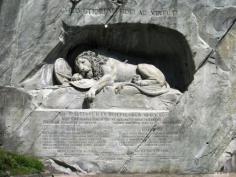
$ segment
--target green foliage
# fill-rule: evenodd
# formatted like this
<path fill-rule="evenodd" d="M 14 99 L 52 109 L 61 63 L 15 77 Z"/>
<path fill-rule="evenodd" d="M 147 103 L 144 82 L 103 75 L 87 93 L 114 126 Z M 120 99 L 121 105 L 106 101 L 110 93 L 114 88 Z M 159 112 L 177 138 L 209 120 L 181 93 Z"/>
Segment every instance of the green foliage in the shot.
<path fill-rule="evenodd" d="M 44 167 L 42 163 L 42 162 L 33 157 L 20 155 L 4 151 L 5 150 L 0 149 L 0 177 L 1 177 L 9 175 L 21 175 L 32 174 L 42 172 Z"/>

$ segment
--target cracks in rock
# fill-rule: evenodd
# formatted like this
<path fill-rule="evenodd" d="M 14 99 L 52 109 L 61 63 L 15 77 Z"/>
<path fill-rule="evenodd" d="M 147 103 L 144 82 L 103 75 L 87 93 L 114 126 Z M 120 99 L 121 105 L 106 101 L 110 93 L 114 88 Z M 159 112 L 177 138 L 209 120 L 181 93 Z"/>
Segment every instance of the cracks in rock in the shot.
<path fill-rule="evenodd" d="M 71 16 L 74 10 L 78 4 L 79 3 L 83 0 L 70 0 L 70 1 L 72 5 L 70 12 L 70 16 Z"/>
<path fill-rule="evenodd" d="M 219 156 L 219 153 L 224 151 L 225 148 L 226 147 L 221 145 L 224 144 L 230 139 L 231 140 L 232 138 L 233 130 L 232 126 L 228 131 L 225 132 L 223 137 L 221 137 L 221 140 L 216 144 L 214 144 L 214 141 L 218 139 L 214 139 L 217 137 L 217 133 L 220 133 L 220 129 L 217 129 L 219 130 L 215 132 L 211 139 L 211 142 L 207 142 L 200 151 L 199 153 L 200 154 L 195 156 L 194 161 L 195 165 L 199 165 L 200 160 L 206 158 L 210 156 L 217 156 L 217 153 Z M 198 169 L 203 168 L 204 164 L 204 163 L 197 167 Z M 204 151 L 208 151 L 206 152 L 204 154 Z M 212 146 L 210 145 L 213 144 Z"/>
<path fill-rule="evenodd" d="M 45 63 L 42 62 L 42 63 L 36 65 L 35 68 L 34 68 L 23 77 L 25 78 L 23 78 L 18 82 L 21 83 L 23 82 L 32 76 L 36 73 L 38 73 L 36 72 L 40 70 L 40 69 Z"/>
<path fill-rule="evenodd" d="M 63 161 L 58 160 L 58 159 L 53 158 L 49 159 L 52 160 L 54 162 L 58 165 L 64 168 L 69 169 L 73 172 L 77 173 L 78 172 L 85 174 L 87 174 L 87 172 L 82 169 L 77 165 L 75 166 L 76 165 L 71 165 Z"/>
<path fill-rule="evenodd" d="M 17 138 L 17 132 L 24 124 L 29 118 L 31 118 L 32 113 L 43 103 L 41 103 L 38 105 L 33 104 L 34 106 L 34 108 L 23 118 L 23 122 L 22 120 L 17 127 L 10 133 L 11 135 L 10 134 L 9 139 L 13 139 L 14 140 L 16 136 Z M 15 140 L 17 141 L 17 145 L 20 146 L 18 145 L 23 144 L 23 140 L 22 142 L 20 139 Z"/>
<path fill-rule="evenodd" d="M 205 58 L 199 65 L 197 69 L 196 67 L 196 73 L 203 65 L 204 67 L 205 63 L 210 59 L 208 58 L 212 58 L 218 60 L 217 62 L 216 60 L 216 64 L 220 65 L 218 66 L 220 67 L 224 70 L 228 70 L 229 69 L 224 67 L 227 65 L 225 65 L 218 52 L 217 53 L 217 48 L 221 43 L 223 40 L 228 34 L 233 27 L 236 22 L 236 18 L 235 18 L 232 23 L 223 35 L 218 41 L 216 44 L 215 48 L 210 51 L 210 52 Z"/>
<path fill-rule="evenodd" d="M 5 52 L 9 50 L 10 52 L 12 47 L 12 46 L 15 42 L 16 44 L 17 38 L 16 37 L 12 37 L 14 38 L 10 41 L 12 42 L 8 42 L 10 43 L 6 46 L 2 46 L 0 53 L 0 56 Z M 0 63 L 5 60 L 0 59 Z"/>
<path fill-rule="evenodd" d="M 123 0 L 111 0 L 112 3 L 116 5 L 116 8 L 112 15 L 111 15 L 105 23 L 105 27 L 107 28 L 109 26 L 107 26 L 109 23 L 114 17 L 117 13 L 120 8 L 124 5 L 125 5 L 126 2 Z"/>
<path fill-rule="evenodd" d="M 8 67 L 0 73 L 0 76 L 3 76 L 8 70 L 12 68 L 12 65 L 11 65 Z"/>
<path fill-rule="evenodd" d="M 194 119 L 189 116 L 183 121 L 183 123 L 180 127 L 179 131 L 180 135 L 184 135 L 185 131 L 191 127 L 194 121 Z"/>
<path fill-rule="evenodd" d="M 210 155 L 214 155 L 216 152 L 218 148 L 218 146 L 214 148 L 209 152 L 200 156 L 200 157 L 194 159 L 194 161 L 196 165 L 200 163 L 199 162 L 201 159 Z M 208 142 L 207 145 L 209 144 Z"/>
<path fill-rule="evenodd" d="M 211 172 L 211 173 L 215 171 L 215 166 L 219 159 L 219 158 L 225 150 L 225 149 L 231 141 L 235 134 L 234 126 L 232 124 L 232 119 L 230 118 L 226 118 L 226 120 L 222 120 L 219 124 L 218 127 L 211 136 L 208 140 L 210 140 L 209 141 L 205 143 L 195 156 L 192 158 L 192 162 L 189 168 L 188 167 L 185 171 L 189 173 L 197 173 L 202 172 L 207 173 Z"/>
<path fill-rule="evenodd" d="M 50 51 L 43 60 L 34 64 L 35 66 L 35 67 L 30 69 L 21 79 L 19 82 L 19 84 L 23 82 L 33 76 L 44 66 L 48 64 L 49 66 L 51 63 L 49 59 L 54 57 L 55 58 L 60 58 L 57 56 L 60 56 L 61 46 L 60 42 L 51 50 Z M 25 66 L 25 63 L 28 61 L 27 60 L 21 64 Z M 31 62 L 26 65 L 32 65 L 31 60 Z M 33 53 L 32 52 L 30 56 L 32 57 Z"/>
<path fill-rule="evenodd" d="M 9 51 L 13 50 L 12 47 L 13 45 L 16 41 L 16 37 L 14 37 L 10 43 L 9 42 L 8 46 L 4 47 L 3 48 L 0 52 L 0 64 L 2 65 L 3 62 L 7 62 L 5 61 L 7 60 L 1 59 L 1 55 L 5 55 L 3 54 L 8 51 L 9 49 Z M 0 78 L 3 78 L 4 75 L 10 68 L 12 72 L 14 65 L 12 62 L 13 60 L 10 56 L 9 60 L 10 59 L 8 62 L 10 63 L 6 65 L 10 65 L 6 68 L 4 69 L 3 70 L 0 74 Z M 11 85 L 11 76 L 9 80 L 10 82 Z M 12 73 L 9 74 L 12 75 Z M 4 64 L 3 65 L 4 67 Z"/>
<path fill-rule="evenodd" d="M 11 133 L 12 136 L 9 138 L 16 136 L 17 136 L 17 132 L 24 124 L 27 120 L 31 118 L 31 116 L 36 110 L 38 108 L 42 105 L 42 103 L 38 103 L 40 104 L 38 105 L 33 104 L 34 108 L 23 118 L 23 122 L 22 120 L 19 124 Z M 36 136 L 33 141 L 32 144 L 31 144 L 29 149 L 33 149 L 32 148 L 34 145 L 36 141 L 41 135 L 43 131 L 42 129 Z M 80 98 L 76 98 L 74 99 L 66 106 L 65 105 L 65 109 L 68 109 L 74 102 L 75 101 Z M 57 113 L 52 120 L 53 121 L 55 121 L 60 114 L 62 112 L 60 111 L 58 112 Z"/>
<path fill-rule="evenodd" d="M 32 149 L 34 145 L 37 140 L 42 134 L 42 132 L 46 129 L 42 129 L 34 139 L 34 140 L 30 146 L 29 150 L 30 149 Z M 68 109 L 77 99 L 81 99 L 80 98 L 77 98 L 73 99 L 67 106 L 66 105 L 64 109 Z M 54 122 L 58 117 L 61 113 L 63 111 L 61 111 L 57 112 L 57 113 L 53 118 L 51 121 Z"/>
<path fill-rule="evenodd" d="M 24 118 L 22 122 L 13 130 L 12 134 L 15 134 L 22 126 L 30 117 L 35 110 L 40 106 L 43 104 L 41 102 L 37 107 L 35 104 L 33 110 L 28 113 Z"/>
<path fill-rule="evenodd" d="M 113 13 L 105 23 L 105 27 L 107 27 L 107 26 L 112 19 L 118 11 L 119 10 L 121 6 L 119 5 L 118 5 Z"/>
<path fill-rule="evenodd" d="M 151 128 L 143 139 L 136 147 L 133 151 L 128 153 L 127 156 L 128 154 L 128 159 L 125 160 L 119 171 L 119 173 L 124 173 L 128 171 L 127 166 L 132 160 L 132 159 L 139 148 L 149 139 L 156 130 L 158 130 L 157 125 L 158 124 L 154 124 L 152 128 Z"/>

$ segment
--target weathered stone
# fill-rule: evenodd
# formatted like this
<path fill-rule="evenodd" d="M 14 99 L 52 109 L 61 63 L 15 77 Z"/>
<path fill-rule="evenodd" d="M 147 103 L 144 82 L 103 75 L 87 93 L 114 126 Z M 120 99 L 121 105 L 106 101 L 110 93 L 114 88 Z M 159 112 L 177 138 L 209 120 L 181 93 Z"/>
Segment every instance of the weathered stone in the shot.
<path fill-rule="evenodd" d="M 2 145 L 6 145 L 6 148 L 12 149 L 16 148 L 17 144 L 16 141 L 17 143 L 16 133 L 22 124 L 26 121 L 30 114 L 32 110 L 36 108 L 37 106 L 32 100 L 32 96 L 27 93 L 22 89 L 18 89 L 13 87 L 0 87 L 0 100 L 1 98 L 0 105 L 0 144 Z M 12 137 L 9 139 L 4 139 L 8 136 Z"/>
<path fill-rule="evenodd" d="M 196 171 L 199 172 L 205 170 L 212 173 L 215 169 L 215 161 L 218 159 L 233 137 L 235 133 L 235 88 L 235 58 L 235 24 L 218 46 L 217 50 L 219 53 L 221 58 L 216 58 L 215 60 L 221 59 L 227 66 L 231 70 L 227 71 L 222 70 L 219 65 L 209 62 L 207 63 L 195 74 L 195 78 L 193 82 L 189 87 L 188 92 L 185 92 L 180 102 L 172 113 L 172 118 L 178 118 L 184 120 L 182 131 L 185 131 L 190 140 L 194 140 L 192 148 L 195 152 L 197 157 Z M 191 126 L 191 131 L 186 129 Z M 225 50 L 227 48 L 227 53 Z"/>
<path fill-rule="evenodd" d="M 2 1 L 1 6 L 1 33 L 6 40 L 2 40 L 2 46 L 6 47 L 2 51 L 2 55 L 1 76 L 3 83 L 11 83 L 16 84 L 20 82 L 37 67 L 39 67 L 43 62 L 47 62 L 66 55 L 67 47 L 63 49 L 63 45 L 57 40 L 60 34 L 61 19 L 71 26 L 82 26 L 90 24 L 104 24 L 112 14 L 116 6 L 113 2 L 107 1 L 98 3 L 94 0 L 88 2 L 84 0 L 80 2 L 71 10 L 72 5 L 70 1 L 59 2 L 55 0 L 49 2 L 45 0 L 36 1 L 32 0 L 28 2 L 20 1 L 10 5 L 8 1 Z M 160 3 L 153 0 L 147 2 L 143 2 L 139 0 L 132 0 L 119 10 L 109 23 L 111 24 L 120 23 L 145 23 L 158 24 L 179 31 L 186 36 L 195 56 L 196 67 L 201 62 L 210 49 L 208 45 L 213 46 L 219 38 L 228 28 L 235 16 L 235 2 L 232 0 L 222 2 L 216 1 L 197 1 L 183 1 L 167 0 Z M 164 44 L 162 39 L 160 44 L 156 49 L 160 48 Z M 18 39 L 17 47 L 13 40 Z M 10 35 L 5 35 L 7 30 Z M 11 31 L 17 30 L 17 34 Z M 174 41 L 167 44 L 174 43 Z M 98 36 L 102 37 L 102 34 Z"/>
<path fill-rule="evenodd" d="M 52 74 L 53 66 L 51 65 L 47 64 L 43 66 L 34 74 L 35 75 L 30 76 L 19 85 L 27 89 L 42 89 L 46 87 L 52 86 L 53 84 L 53 72 Z"/>
<path fill-rule="evenodd" d="M 51 93 L 44 97 L 46 98 L 43 100 L 42 107 L 50 109 L 80 109 L 84 108 L 84 106 L 85 90 L 84 92 L 80 92 L 72 87 L 64 87 L 66 88 L 61 88 L 54 90 L 51 91 Z M 43 94 L 42 92 L 41 94 Z"/>
<path fill-rule="evenodd" d="M 106 87 L 101 93 L 97 95 L 94 101 L 90 106 L 92 107 L 90 108 L 112 109 L 133 109 L 158 110 L 171 110 L 173 107 L 179 100 L 182 94 L 177 90 L 171 88 L 168 92 L 157 97 L 152 97 L 144 95 L 137 90 L 137 89 L 130 86 L 125 86 L 121 91 L 119 94 L 115 93 L 113 88 L 111 87 Z"/>
<path fill-rule="evenodd" d="M 223 152 L 221 156 L 218 160 L 216 164 L 216 171 L 229 173 L 236 172 L 236 163 L 235 159 L 236 155 L 235 148 L 236 150 L 236 144 L 234 139 L 233 139 L 225 150 L 224 153 Z"/>
<path fill-rule="evenodd" d="M 62 155 L 67 162 L 72 161 L 87 172 L 136 172 L 209 173 L 216 171 L 230 172 L 235 171 L 235 148 L 233 139 L 235 135 L 236 85 L 236 42 L 235 35 L 236 2 L 232 0 L 218 1 L 213 0 L 205 1 L 166 0 L 162 1 L 150 0 L 128 0 L 124 5 L 108 0 L 103 1 L 91 0 L 71 1 L 45 0 L 32 0 L 11 2 L 6 0 L 1 0 L 0 5 L 0 35 L 1 39 L 0 64 L 0 84 L 5 87 L 0 87 L 0 143 L 5 148 L 23 153 L 33 154 L 44 157 L 48 155 L 58 157 Z M 54 86 L 53 65 L 58 58 L 65 58 L 74 73 L 73 63 L 76 56 L 84 51 L 95 49 L 110 51 L 123 61 L 135 64 L 142 63 L 151 63 L 162 71 L 171 87 L 184 92 L 182 97 L 178 91 L 173 89 L 159 97 L 148 97 L 143 95 L 136 89 L 126 86 L 119 95 L 112 92 L 112 87 L 105 87 L 97 96 L 91 105 L 91 110 L 77 110 L 88 106 L 84 102 L 85 92 L 80 92 L 71 87 Z M 132 111 L 144 114 L 140 109 L 155 109 L 154 111 L 146 110 L 146 115 L 142 117 L 143 122 L 138 121 L 139 115 L 129 117 L 120 124 L 118 120 L 123 120 L 123 116 Z M 152 115 L 160 109 L 171 111 L 167 117 L 161 116 L 162 121 L 156 123 L 157 116 Z M 94 146 L 85 146 L 88 141 Z M 110 116 L 114 114 L 120 112 L 120 116 Z M 95 110 L 95 108 L 102 108 L 107 110 Z M 88 154 L 84 154 L 87 150 L 91 150 Z M 92 116 L 86 114 L 91 114 L 100 112 Z M 148 130 L 153 133 L 149 136 Z M 124 108 L 137 110 L 124 110 Z M 53 122 L 58 119 L 62 121 Z M 82 138 L 86 136 L 91 138 Z"/>
<path fill-rule="evenodd" d="M 45 89 L 42 91 L 31 91 L 30 93 L 34 98 L 35 102 L 42 103 L 40 106 L 41 108 L 54 109 L 86 109 L 90 108 L 97 109 L 130 109 L 153 110 L 171 110 L 180 99 L 182 94 L 177 90 L 171 89 L 166 93 L 158 97 L 149 97 L 142 94 L 136 89 L 130 86 L 125 86 L 119 94 L 114 92 L 114 87 L 107 87 L 102 90 L 96 97 L 92 104 L 88 104 L 85 99 L 86 90 L 81 90 L 79 91 L 72 87 L 60 87 L 53 89 L 51 88 Z"/>

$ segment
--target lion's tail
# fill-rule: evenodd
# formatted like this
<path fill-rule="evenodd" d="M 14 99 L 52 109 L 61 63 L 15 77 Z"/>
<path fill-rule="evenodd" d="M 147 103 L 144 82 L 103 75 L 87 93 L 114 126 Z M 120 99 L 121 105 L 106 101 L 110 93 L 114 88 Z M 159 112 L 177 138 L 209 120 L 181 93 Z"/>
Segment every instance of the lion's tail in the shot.
<path fill-rule="evenodd" d="M 168 87 L 164 88 L 166 89 L 163 89 L 155 91 L 150 91 L 143 88 L 133 83 L 130 83 L 128 82 L 121 85 L 127 85 L 132 86 L 136 88 L 142 93 L 149 96 L 158 96 L 168 92 L 169 90 L 169 88 L 168 90 L 169 86 L 168 82 L 167 85 Z"/>

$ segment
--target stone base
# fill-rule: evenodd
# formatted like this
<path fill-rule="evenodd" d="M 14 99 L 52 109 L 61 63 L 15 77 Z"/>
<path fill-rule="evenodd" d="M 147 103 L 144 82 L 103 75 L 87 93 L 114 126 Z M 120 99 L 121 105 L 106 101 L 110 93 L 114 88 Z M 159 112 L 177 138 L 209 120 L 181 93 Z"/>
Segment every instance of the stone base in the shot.
<path fill-rule="evenodd" d="M 174 174 L 104 174 L 88 175 L 83 175 L 83 177 L 236 177 L 236 173 L 225 173 L 227 174 L 220 173 L 216 173 L 214 174 L 203 174 L 187 175 L 180 174 L 182 175 Z M 64 175 L 53 175 L 56 177 L 64 177 L 66 176 Z M 67 175 L 66 177 L 76 177 L 76 175 Z"/>
<path fill-rule="evenodd" d="M 114 91 L 114 87 L 108 86 L 101 91 L 97 94 L 93 102 L 89 105 L 84 101 L 85 97 L 86 91 L 79 91 L 72 87 L 60 87 L 56 89 L 38 90 L 39 91 L 32 90 L 30 94 L 35 95 L 36 100 L 40 100 L 39 97 L 43 100 L 41 107 L 49 109 L 85 109 L 89 108 L 100 109 L 120 109 L 153 110 L 171 110 L 178 101 L 182 94 L 182 93 L 175 89 L 169 89 L 169 92 L 166 93 L 159 96 L 154 97 L 145 95 L 140 93 L 136 88 L 129 86 L 124 87 L 118 95 Z"/>
<path fill-rule="evenodd" d="M 58 159 L 72 164 L 76 164 L 86 171 L 112 173 L 110 172 L 135 173 L 172 172 L 178 172 L 184 170 L 183 162 L 183 156 L 175 151 L 175 145 L 180 143 L 178 136 L 179 122 L 165 122 L 165 119 L 168 115 L 168 111 L 128 111 L 122 110 L 118 111 L 98 110 L 52 110 L 38 109 L 32 113 L 15 134 L 17 137 L 18 146 L 17 151 L 24 153 L 29 153 L 41 157 Z"/>
<path fill-rule="evenodd" d="M 0 106 L 1 109 L 0 114 L 0 142 L 4 148 L 21 153 L 34 155 L 48 159 L 52 158 L 78 166 L 88 172 L 117 173 L 212 173 L 216 170 L 215 165 L 220 170 L 229 160 L 217 166 L 217 161 L 228 145 L 234 132 L 233 130 L 234 122 L 232 118 L 222 119 L 216 117 L 212 117 L 206 123 L 201 119 L 192 119 L 195 117 L 189 117 L 189 119 L 182 119 L 182 116 L 176 116 L 173 111 L 161 110 L 145 110 L 123 109 L 118 110 L 108 109 L 47 109 L 43 108 L 43 103 L 39 100 L 45 100 L 44 97 L 40 98 L 39 92 L 44 92 L 45 97 L 54 91 L 52 89 L 31 92 L 31 96 L 22 89 L 18 89 L 11 87 L 5 87 L 0 90 L 1 99 Z M 187 114 L 184 110 L 178 114 Z M 234 155 L 230 162 L 234 163 Z M 35 101 L 37 97 L 38 102 Z"/>

